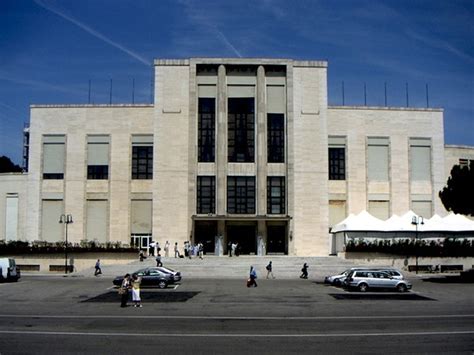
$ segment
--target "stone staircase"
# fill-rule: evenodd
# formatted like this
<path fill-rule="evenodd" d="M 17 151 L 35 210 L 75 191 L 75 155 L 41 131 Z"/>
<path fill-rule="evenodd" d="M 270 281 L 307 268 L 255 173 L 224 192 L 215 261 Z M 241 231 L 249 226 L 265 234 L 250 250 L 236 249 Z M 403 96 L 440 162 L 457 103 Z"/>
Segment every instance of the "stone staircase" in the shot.
<path fill-rule="evenodd" d="M 223 279 L 242 279 L 248 276 L 251 265 L 255 267 L 259 278 L 265 278 L 267 273 L 265 267 L 272 260 L 273 268 L 273 273 L 277 279 L 297 279 L 301 273 L 301 269 L 305 261 L 309 266 L 309 278 L 315 280 L 319 281 L 323 280 L 325 275 L 333 275 L 350 267 L 357 266 L 353 262 L 333 256 L 323 257 L 298 257 L 278 255 L 268 256 L 244 256 L 233 257 L 223 256 L 219 257 L 213 256 L 205 256 L 202 260 L 196 257 L 191 259 L 187 258 L 162 257 L 163 266 L 167 267 L 174 270 L 179 270 L 182 274 L 184 279 L 208 278 Z M 156 265 L 154 257 L 149 257 L 142 262 L 136 260 L 124 265 L 108 265 L 105 259 L 102 264 L 103 277 L 122 275 L 126 273 L 131 273 L 139 269 Z M 77 275 L 86 276 L 92 276 L 95 269 L 91 268 L 78 272 Z"/>

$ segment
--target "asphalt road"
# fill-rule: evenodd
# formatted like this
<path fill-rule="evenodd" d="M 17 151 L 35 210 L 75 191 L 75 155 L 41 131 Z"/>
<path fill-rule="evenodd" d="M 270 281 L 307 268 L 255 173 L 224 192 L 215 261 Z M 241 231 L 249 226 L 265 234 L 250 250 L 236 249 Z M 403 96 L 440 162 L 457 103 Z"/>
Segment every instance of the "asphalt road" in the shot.
<path fill-rule="evenodd" d="M 244 280 L 185 280 L 177 287 L 164 290 L 142 289 L 143 308 L 119 308 L 119 297 L 111 286 L 111 278 L 37 277 L 24 277 L 19 283 L 0 284 L 0 354 L 131 353 L 188 353 L 199 354 L 244 353 L 248 354 L 329 353 L 459 353 L 472 354 L 474 349 L 474 284 L 430 282 L 413 279 L 414 291 L 402 294 L 387 292 L 378 292 L 363 294 L 351 292 L 305 280 L 259 280 L 258 288 L 246 288 Z"/>

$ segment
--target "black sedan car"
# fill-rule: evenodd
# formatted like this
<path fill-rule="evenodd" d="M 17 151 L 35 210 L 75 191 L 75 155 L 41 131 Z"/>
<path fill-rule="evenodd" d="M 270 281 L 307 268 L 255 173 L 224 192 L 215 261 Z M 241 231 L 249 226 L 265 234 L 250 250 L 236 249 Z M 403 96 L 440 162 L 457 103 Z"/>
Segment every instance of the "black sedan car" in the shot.
<path fill-rule="evenodd" d="M 154 267 L 149 268 L 141 269 L 131 274 L 137 274 L 137 276 L 141 277 L 141 287 L 157 287 L 161 289 L 166 288 L 169 284 L 173 284 L 175 281 L 173 275 L 168 273 L 165 273 Z M 118 276 L 113 280 L 113 284 L 117 286 L 121 286 L 124 276 Z"/>

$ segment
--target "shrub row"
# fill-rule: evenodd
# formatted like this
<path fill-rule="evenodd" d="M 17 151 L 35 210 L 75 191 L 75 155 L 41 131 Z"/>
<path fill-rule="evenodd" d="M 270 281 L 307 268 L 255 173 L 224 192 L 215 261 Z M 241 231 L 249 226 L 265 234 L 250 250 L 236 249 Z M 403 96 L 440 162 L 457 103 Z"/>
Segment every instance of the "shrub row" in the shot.
<path fill-rule="evenodd" d="M 43 254 L 61 252 L 65 251 L 65 242 L 55 242 L 35 241 L 31 242 L 21 241 L 0 241 L 0 255 L 13 254 L 28 254 L 32 253 L 37 254 Z M 122 245 L 121 242 L 114 242 L 100 243 L 93 241 L 82 240 L 80 243 L 68 243 L 67 248 L 68 252 L 82 253 L 91 252 L 135 252 L 138 250 L 134 247 L 131 247 L 127 245 Z"/>
<path fill-rule="evenodd" d="M 351 240 L 346 244 L 345 252 L 375 252 L 399 255 L 412 256 L 441 257 L 463 257 L 474 256 L 474 240 L 451 238 L 447 238 L 443 240 L 424 240 L 420 239 L 416 240 L 410 239 L 384 240 L 378 240 L 368 241 L 363 239 Z"/>

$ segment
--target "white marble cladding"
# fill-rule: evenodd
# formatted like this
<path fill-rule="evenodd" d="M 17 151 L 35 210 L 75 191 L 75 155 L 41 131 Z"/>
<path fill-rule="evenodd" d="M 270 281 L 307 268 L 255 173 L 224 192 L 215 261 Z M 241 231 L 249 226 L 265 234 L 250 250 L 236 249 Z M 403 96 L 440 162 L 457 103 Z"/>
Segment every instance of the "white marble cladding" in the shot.
<path fill-rule="evenodd" d="M 10 232 L 10 239 L 14 234 L 17 240 L 27 240 L 24 226 L 28 225 L 28 220 L 26 219 L 27 203 L 27 181 L 28 175 L 20 173 L 2 173 L 0 176 L 0 240 L 7 240 L 7 231 Z M 7 214 L 7 198 L 18 198 L 16 221 L 16 225 L 7 221 L 7 215 L 16 212 L 10 210 Z M 13 226 L 16 230 L 10 230 Z"/>
<path fill-rule="evenodd" d="M 155 144 L 154 153 L 153 222 L 153 236 L 159 240 L 167 239 L 171 242 L 178 242 L 181 247 L 185 240 L 189 240 L 191 228 L 191 221 L 188 208 L 191 198 L 188 184 L 190 164 L 189 155 L 189 145 L 192 144 L 189 135 L 190 116 L 189 111 L 190 101 L 189 96 L 190 68 L 183 63 L 174 65 L 173 62 L 164 64 L 155 61 L 155 91 L 154 138 Z"/>
<path fill-rule="evenodd" d="M 357 213 L 366 208 L 369 194 L 390 194 L 391 213 L 402 214 L 411 208 L 411 202 L 414 196 L 421 194 L 431 196 L 434 208 L 433 213 L 442 213 L 444 209 L 437 195 L 443 183 L 444 177 L 444 144 L 443 111 L 438 109 L 393 108 L 372 107 L 330 106 L 328 110 L 328 135 L 338 135 L 347 136 L 346 157 L 347 164 L 346 168 L 348 205 L 347 213 Z M 389 137 L 389 163 L 389 181 L 385 183 L 376 183 L 367 181 L 366 145 L 368 136 L 378 136 Z M 431 139 L 431 158 L 432 178 L 430 182 L 410 182 L 409 138 L 421 137 Z M 335 190 L 331 188 L 330 192 L 341 192 Z"/>
<path fill-rule="evenodd" d="M 61 192 L 64 197 L 64 211 L 73 215 L 74 223 L 69 229 L 68 237 L 73 243 L 85 238 L 85 203 L 88 193 L 108 193 L 111 213 L 109 221 L 111 240 L 129 243 L 129 204 L 131 151 L 131 134 L 149 134 L 153 129 L 153 105 L 35 105 L 31 107 L 30 132 L 30 148 L 28 186 L 28 217 L 27 234 L 32 240 L 41 239 L 41 199 Z M 66 138 L 65 180 L 42 180 L 41 172 L 42 162 L 42 137 L 46 134 L 64 134 Z M 109 181 L 87 181 L 87 138 L 88 134 L 97 134 L 110 135 L 110 152 Z"/>
<path fill-rule="evenodd" d="M 293 145 L 293 160 L 289 159 L 288 164 L 291 165 L 290 174 L 293 185 L 290 189 L 295 192 L 287 198 L 293 200 L 293 210 L 288 211 L 293 218 L 292 224 L 293 228 L 293 252 L 297 255 L 328 255 L 328 244 L 328 162 L 327 143 L 328 139 L 327 122 L 327 95 L 326 68 L 298 67 L 293 69 L 293 111 L 292 130 L 293 134 L 288 143 Z"/>

